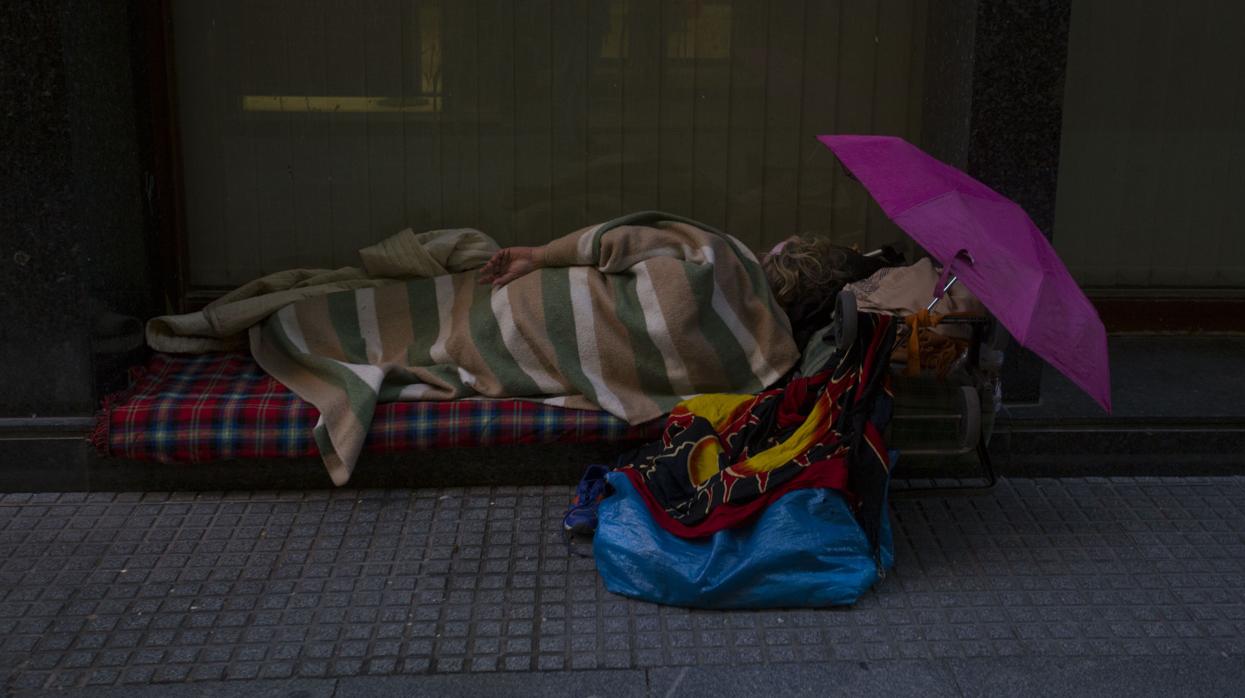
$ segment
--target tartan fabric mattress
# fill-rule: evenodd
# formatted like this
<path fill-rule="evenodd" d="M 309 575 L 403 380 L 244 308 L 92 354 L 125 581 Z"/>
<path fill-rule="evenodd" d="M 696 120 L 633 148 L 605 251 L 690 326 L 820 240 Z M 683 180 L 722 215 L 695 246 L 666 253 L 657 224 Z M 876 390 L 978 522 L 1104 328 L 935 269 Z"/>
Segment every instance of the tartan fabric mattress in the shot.
<path fill-rule="evenodd" d="M 91 442 L 103 456 L 162 462 L 196 462 L 240 458 L 286 458 L 318 455 L 312 432 L 320 413 L 262 370 L 248 354 L 156 355 L 131 374 L 130 388 L 105 398 Z M 378 405 L 363 450 L 379 452 L 474 446 L 500 446 L 566 442 L 584 443 L 651 439 L 660 434 L 664 419 L 633 426 L 603 411 L 575 410 L 522 400 L 397 401 Z"/>

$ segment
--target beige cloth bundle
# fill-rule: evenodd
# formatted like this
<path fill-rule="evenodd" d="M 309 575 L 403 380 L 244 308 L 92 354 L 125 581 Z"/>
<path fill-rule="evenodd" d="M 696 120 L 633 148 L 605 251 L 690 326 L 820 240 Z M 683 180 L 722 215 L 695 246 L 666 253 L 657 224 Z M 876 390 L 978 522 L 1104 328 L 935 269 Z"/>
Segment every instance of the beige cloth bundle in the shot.
<path fill-rule="evenodd" d="M 939 324 L 940 317 L 956 314 L 985 315 L 985 308 L 962 283 L 953 284 L 930 312 L 926 310 L 941 279 L 941 270 L 935 267 L 929 258 L 923 258 L 912 265 L 883 268 L 868 278 L 844 287 L 856 297 L 857 310 L 899 316 L 906 320 L 891 360 L 906 365 L 905 374 L 914 376 L 924 368 L 933 370 L 941 377 L 945 377 L 953 362 L 967 346 L 973 330 L 967 325 Z"/>
<path fill-rule="evenodd" d="M 858 310 L 862 311 L 906 317 L 924 310 L 932 299 L 934 290 L 939 284 L 941 272 L 927 256 L 911 265 L 883 268 L 866 279 L 848 285 L 844 287 L 855 296 Z M 948 290 L 931 312 L 941 315 L 956 313 L 985 314 L 985 308 L 962 283 L 956 283 Z M 946 336 L 967 339 L 971 336 L 971 329 L 965 325 L 948 325 L 932 326 L 933 331 Z"/>

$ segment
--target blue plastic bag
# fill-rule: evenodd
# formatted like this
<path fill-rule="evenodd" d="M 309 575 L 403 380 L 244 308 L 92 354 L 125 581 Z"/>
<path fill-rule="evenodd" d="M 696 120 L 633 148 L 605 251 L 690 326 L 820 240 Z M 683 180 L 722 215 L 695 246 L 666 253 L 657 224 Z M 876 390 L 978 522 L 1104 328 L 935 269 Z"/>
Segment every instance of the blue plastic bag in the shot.
<path fill-rule="evenodd" d="M 884 515 L 879 536 L 879 556 L 875 559 L 866 536 L 841 493 L 823 488 L 796 489 L 773 501 L 750 526 L 720 531 L 709 538 L 696 540 L 683 539 L 661 528 L 653 519 L 643 499 L 623 472 L 611 472 L 607 477 L 615 492 L 601 502 L 594 550 L 597 566 L 608 590 L 621 595 L 669 605 L 708 608 L 817 607 L 852 604 L 880 579 L 880 568 L 893 568 L 893 542 L 888 519 Z"/>

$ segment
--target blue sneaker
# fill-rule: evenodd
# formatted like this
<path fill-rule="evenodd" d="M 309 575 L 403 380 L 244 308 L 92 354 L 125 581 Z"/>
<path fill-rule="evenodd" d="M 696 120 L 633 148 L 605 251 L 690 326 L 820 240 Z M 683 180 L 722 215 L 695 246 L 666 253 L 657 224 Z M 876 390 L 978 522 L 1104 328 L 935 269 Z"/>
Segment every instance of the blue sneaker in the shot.
<path fill-rule="evenodd" d="M 597 527 L 599 502 L 604 498 L 607 484 L 605 477 L 611 469 L 608 465 L 591 464 L 587 468 L 577 487 L 574 499 L 564 515 L 564 530 L 567 535 L 592 535 Z"/>

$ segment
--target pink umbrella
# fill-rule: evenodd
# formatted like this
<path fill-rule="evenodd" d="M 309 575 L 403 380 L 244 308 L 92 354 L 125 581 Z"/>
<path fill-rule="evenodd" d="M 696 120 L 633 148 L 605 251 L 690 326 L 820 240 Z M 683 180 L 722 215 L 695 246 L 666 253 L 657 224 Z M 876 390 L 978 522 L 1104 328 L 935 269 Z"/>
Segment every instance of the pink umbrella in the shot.
<path fill-rule="evenodd" d="M 988 308 L 1020 344 L 1042 357 L 1110 412 L 1110 386 L 1106 331 L 1095 309 L 1077 285 L 1053 249 L 1020 206 L 957 169 L 939 161 L 898 137 L 843 135 L 818 137 L 875 199 L 885 213 L 935 259 L 944 264 L 944 275 L 955 275 Z"/>

